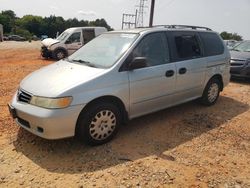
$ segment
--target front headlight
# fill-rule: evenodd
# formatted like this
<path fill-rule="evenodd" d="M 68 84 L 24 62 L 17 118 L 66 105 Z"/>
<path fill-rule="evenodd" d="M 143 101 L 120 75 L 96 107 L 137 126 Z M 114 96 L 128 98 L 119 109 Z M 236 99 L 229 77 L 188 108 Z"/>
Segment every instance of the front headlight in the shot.
<path fill-rule="evenodd" d="M 36 96 L 32 96 L 30 103 L 30 104 L 41 107 L 51 109 L 57 109 L 64 108 L 68 107 L 71 103 L 73 98 L 71 97 L 52 98 L 40 97 Z"/>

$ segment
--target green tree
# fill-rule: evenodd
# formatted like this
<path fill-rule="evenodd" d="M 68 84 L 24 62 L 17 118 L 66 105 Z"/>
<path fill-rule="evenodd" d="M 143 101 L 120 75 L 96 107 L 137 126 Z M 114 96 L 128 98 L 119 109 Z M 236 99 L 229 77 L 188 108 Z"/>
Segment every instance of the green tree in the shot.
<path fill-rule="evenodd" d="M 236 33 L 229 33 L 225 31 L 224 31 L 220 34 L 224 41 L 225 40 L 233 40 L 242 41 L 243 40 L 242 36 L 241 36 Z"/>
<path fill-rule="evenodd" d="M 43 18 L 39 16 L 27 15 L 24 16 L 16 21 L 16 25 L 23 29 L 27 30 L 31 33 L 37 35 L 37 36 L 40 35 L 42 23 L 43 22 Z"/>
<path fill-rule="evenodd" d="M 49 17 L 45 17 L 43 21 L 43 25 L 41 34 L 45 34 L 49 36 L 50 37 L 56 37 L 56 33 L 59 32 L 59 33 L 63 32 L 66 28 L 66 24 L 64 19 L 61 17 L 51 16 Z"/>
<path fill-rule="evenodd" d="M 12 10 L 5 10 L 7 11 L 2 11 L 0 14 L 0 24 L 4 25 L 3 26 L 4 32 L 9 33 L 12 31 L 15 26 L 16 15 L 15 14 Z"/>
<path fill-rule="evenodd" d="M 66 29 L 72 27 L 96 26 L 100 26 L 105 27 L 109 30 L 113 30 L 107 23 L 105 19 L 96 19 L 95 21 L 79 20 L 76 18 L 64 20 L 64 18 L 59 16 L 52 15 L 48 17 L 44 17 L 32 15 L 26 15 L 21 18 L 17 18 L 15 14 L 12 10 L 5 10 L 7 11 L 2 11 L 0 14 L 0 22 L 3 26 L 6 33 L 10 33 L 19 34 L 27 38 L 29 38 L 33 35 L 37 35 L 39 38 L 39 36 L 44 34 L 49 36 L 50 37 L 56 37 L 57 32 L 61 33 L 62 32 Z"/>
<path fill-rule="evenodd" d="M 89 25 L 94 26 L 106 27 L 108 31 L 110 31 L 114 29 L 112 28 L 107 24 L 106 20 L 102 18 L 103 19 L 97 19 L 94 21 L 89 22 Z"/>

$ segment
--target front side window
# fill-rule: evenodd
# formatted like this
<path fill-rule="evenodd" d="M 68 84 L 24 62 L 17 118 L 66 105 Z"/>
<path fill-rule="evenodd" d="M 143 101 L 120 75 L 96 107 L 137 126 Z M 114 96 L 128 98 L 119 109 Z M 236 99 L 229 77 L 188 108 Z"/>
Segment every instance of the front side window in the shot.
<path fill-rule="evenodd" d="M 79 32 L 75 33 L 74 33 L 67 39 L 66 43 L 68 44 L 80 42 L 81 33 Z"/>
<path fill-rule="evenodd" d="M 175 36 L 174 38 L 176 47 L 177 55 L 179 59 L 190 59 L 197 58 L 201 56 L 201 50 L 197 39 L 196 36 L 192 35 L 182 35 L 180 36 Z"/>
<path fill-rule="evenodd" d="M 132 54 L 132 58 L 139 57 L 146 57 L 147 59 L 148 66 L 154 66 L 169 63 L 170 61 L 168 46 L 166 38 L 164 33 L 152 33 L 154 34 L 150 34 L 144 37 L 137 47 L 133 50 Z"/>

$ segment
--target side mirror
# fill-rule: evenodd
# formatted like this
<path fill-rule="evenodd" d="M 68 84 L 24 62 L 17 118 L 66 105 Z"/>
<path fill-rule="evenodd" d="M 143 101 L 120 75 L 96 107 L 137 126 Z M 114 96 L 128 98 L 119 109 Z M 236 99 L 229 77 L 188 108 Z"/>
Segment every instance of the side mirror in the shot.
<path fill-rule="evenodd" d="M 145 57 L 135 57 L 131 62 L 129 65 L 129 70 L 132 70 L 146 67 L 148 66 L 147 62 L 147 58 Z"/>

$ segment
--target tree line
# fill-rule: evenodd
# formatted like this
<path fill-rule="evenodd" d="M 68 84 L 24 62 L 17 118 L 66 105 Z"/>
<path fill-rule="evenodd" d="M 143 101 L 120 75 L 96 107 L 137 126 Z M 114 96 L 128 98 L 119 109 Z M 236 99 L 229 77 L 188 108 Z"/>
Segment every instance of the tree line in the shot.
<path fill-rule="evenodd" d="M 17 34 L 22 36 L 28 39 L 35 35 L 39 37 L 42 35 L 47 35 L 52 38 L 56 37 L 57 32 L 61 33 L 66 29 L 72 27 L 96 26 L 106 27 L 109 30 L 113 30 L 107 23 L 104 18 L 94 20 L 96 21 L 78 20 L 77 18 L 69 19 L 65 20 L 63 17 L 59 16 L 52 15 L 48 17 L 44 17 L 32 15 L 26 15 L 20 18 L 16 16 L 15 12 L 11 10 L 5 10 L 0 13 L 0 22 L 3 26 L 4 32 L 6 34 Z M 235 33 L 231 33 L 224 31 L 219 35 L 225 40 L 234 40 L 241 41 L 243 37 Z"/>
<path fill-rule="evenodd" d="M 109 30 L 113 30 L 102 17 L 102 19 L 96 19 L 95 21 L 79 20 L 77 18 L 69 19 L 65 20 L 63 17 L 59 16 L 52 15 L 48 17 L 44 17 L 32 15 L 26 15 L 20 18 L 16 16 L 15 12 L 11 10 L 5 10 L 0 13 L 0 22 L 3 26 L 4 32 L 6 34 L 17 34 L 22 36 L 26 38 L 31 38 L 35 34 L 38 38 L 42 35 L 47 35 L 52 38 L 56 37 L 57 32 L 61 33 L 62 32 L 66 29 L 72 27 L 96 26 L 106 27 Z"/>
<path fill-rule="evenodd" d="M 224 31 L 220 34 L 221 36 L 224 40 L 231 40 L 242 41 L 243 40 L 242 36 L 241 36 L 236 33 L 231 33 Z"/>

